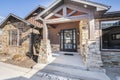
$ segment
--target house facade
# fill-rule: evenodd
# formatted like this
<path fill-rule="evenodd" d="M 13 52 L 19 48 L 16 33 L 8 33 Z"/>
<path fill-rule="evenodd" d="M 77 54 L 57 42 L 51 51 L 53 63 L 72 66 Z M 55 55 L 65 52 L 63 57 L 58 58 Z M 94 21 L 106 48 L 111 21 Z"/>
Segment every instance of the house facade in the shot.
<path fill-rule="evenodd" d="M 65 52 L 78 52 L 82 57 L 84 64 L 88 67 L 101 68 L 99 67 L 103 66 L 103 62 L 106 63 L 114 64 L 115 63 L 118 67 L 120 64 L 118 55 L 120 54 L 112 51 L 116 51 L 116 49 L 112 50 L 108 48 L 103 49 L 105 48 L 102 46 L 105 46 L 104 42 L 105 40 L 102 35 L 104 34 L 104 29 L 102 29 L 105 22 L 113 20 L 113 23 L 115 23 L 114 20 L 119 21 L 120 12 L 112 13 L 107 13 L 107 12 L 110 8 L 111 7 L 105 5 L 89 1 L 83 0 L 56 0 L 54 3 L 47 8 L 40 6 L 38 7 L 25 17 L 25 19 L 22 19 L 18 17 L 11 15 L 7 17 L 5 21 L 1 24 L 1 28 L 3 32 L 2 35 L 2 50 L 12 54 L 17 52 L 18 54 L 22 53 L 24 54 L 28 52 L 32 55 L 33 55 L 37 54 L 39 63 L 46 63 L 49 61 L 52 52 L 64 51 Z M 24 40 L 22 44 L 21 43 L 22 36 L 24 37 L 26 35 L 31 35 L 28 37 L 29 38 Z M 21 24 L 17 24 L 15 25 L 16 22 L 21 22 Z M 38 35 L 34 39 L 34 34 Z M 113 58 L 117 59 L 115 60 L 112 62 Z M 20 33 L 20 31 L 22 35 L 17 35 Z M 22 32 L 21 31 L 21 27 L 23 29 Z M 14 31 L 14 29 L 16 30 L 18 31 Z M 118 35 L 117 37 L 114 38 L 118 38 Z M 12 37 L 13 35 L 14 39 Z M 107 46 L 109 46 L 108 43 Z M 13 18 L 10 17 L 12 16 Z M 16 45 L 18 46 L 13 46 Z M 24 52 L 19 52 L 22 51 Z M 105 52 L 108 51 L 110 52 Z"/>

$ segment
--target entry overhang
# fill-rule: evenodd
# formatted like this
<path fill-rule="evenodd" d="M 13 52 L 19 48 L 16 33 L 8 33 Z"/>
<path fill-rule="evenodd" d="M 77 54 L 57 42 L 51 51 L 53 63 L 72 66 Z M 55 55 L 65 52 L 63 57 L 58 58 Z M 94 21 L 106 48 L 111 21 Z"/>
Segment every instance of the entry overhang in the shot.
<path fill-rule="evenodd" d="M 53 24 L 64 23 L 69 22 L 80 21 L 80 20 L 89 18 L 89 15 L 87 14 L 83 14 L 85 15 L 76 16 L 66 17 L 53 19 L 45 20 L 46 24 Z"/>
<path fill-rule="evenodd" d="M 96 9 L 96 11 L 106 11 L 111 7 L 109 6 L 108 6 L 94 2 L 86 0 L 58 0 L 55 2 L 46 9 L 35 18 L 36 20 L 40 20 L 43 19 L 53 11 L 60 6 L 67 3 L 72 3 L 73 1 L 74 5 L 76 3 L 80 5 L 83 4 L 83 5 L 87 5 Z"/>

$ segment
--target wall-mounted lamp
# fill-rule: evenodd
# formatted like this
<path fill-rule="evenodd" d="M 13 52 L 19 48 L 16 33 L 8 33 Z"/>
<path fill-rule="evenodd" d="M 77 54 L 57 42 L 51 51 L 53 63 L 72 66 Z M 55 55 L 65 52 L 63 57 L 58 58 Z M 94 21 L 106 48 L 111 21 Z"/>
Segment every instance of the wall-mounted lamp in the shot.
<path fill-rule="evenodd" d="M 77 33 L 78 36 L 80 33 Z"/>
<path fill-rule="evenodd" d="M 83 6 L 86 8 L 89 6 L 85 5 Z"/>
<path fill-rule="evenodd" d="M 57 36 L 60 36 L 60 32 L 59 33 L 58 31 Z"/>
<path fill-rule="evenodd" d="M 77 35 L 80 35 L 80 32 L 77 32 Z"/>

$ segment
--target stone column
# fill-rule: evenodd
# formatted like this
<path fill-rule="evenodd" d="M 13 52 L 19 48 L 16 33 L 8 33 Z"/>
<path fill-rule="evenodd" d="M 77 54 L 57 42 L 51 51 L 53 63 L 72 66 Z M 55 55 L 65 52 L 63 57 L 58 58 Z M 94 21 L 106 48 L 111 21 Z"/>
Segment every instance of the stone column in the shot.
<path fill-rule="evenodd" d="M 87 51 L 88 53 L 87 49 L 88 51 L 87 47 L 88 43 L 87 45 L 88 37 L 88 20 L 86 19 L 82 20 L 81 20 L 79 24 L 79 28 L 80 34 L 79 38 L 80 40 L 80 53 L 83 59 L 83 63 L 86 64 L 87 58 Z"/>
<path fill-rule="evenodd" d="M 48 63 L 50 58 L 51 58 L 51 49 L 50 40 L 48 38 L 48 28 L 44 20 L 43 25 L 44 23 L 43 30 L 43 40 L 41 40 L 41 44 L 39 54 L 38 63 Z"/>
<path fill-rule="evenodd" d="M 100 30 L 95 28 L 98 27 L 99 27 L 99 21 L 95 22 L 97 21 L 95 21 L 95 19 L 90 18 L 89 21 L 90 19 L 89 24 L 89 28 L 90 26 L 89 31 L 91 36 L 89 40 L 88 41 L 88 51 L 87 64 L 88 67 L 93 69 L 97 68 L 98 69 L 99 67 L 100 69 L 103 64 L 101 58 L 100 45 Z M 94 28 L 94 30 L 91 31 L 91 26 L 93 30 Z M 96 23 L 96 25 L 94 24 Z"/>
<path fill-rule="evenodd" d="M 97 69 L 101 68 L 99 67 L 102 66 L 102 63 L 100 49 L 100 31 L 98 28 L 96 31 L 95 26 L 95 22 L 94 24 L 92 20 L 92 22 L 90 21 L 88 20 L 90 19 L 83 19 L 85 20 L 81 20 L 79 25 L 80 35 L 80 48 L 81 52 L 80 52 L 82 56 L 83 60 L 83 61 L 88 68 L 89 69 L 95 69 L 93 68 Z M 90 28 L 91 26 L 95 28 L 92 28 L 94 32 L 94 33 L 90 31 L 92 29 Z M 96 26 L 100 26 L 98 24 L 98 21 Z M 91 37 L 89 36 L 92 35 Z"/>

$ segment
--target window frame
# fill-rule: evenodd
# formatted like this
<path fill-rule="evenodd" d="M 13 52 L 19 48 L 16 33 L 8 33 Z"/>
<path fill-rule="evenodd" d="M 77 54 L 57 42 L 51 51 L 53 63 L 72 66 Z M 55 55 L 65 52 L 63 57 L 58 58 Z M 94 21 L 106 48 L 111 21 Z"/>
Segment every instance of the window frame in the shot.
<path fill-rule="evenodd" d="M 103 33 L 102 26 L 102 22 L 117 21 L 120 21 L 120 19 L 117 19 L 113 20 L 100 20 L 99 24 L 100 23 L 101 34 L 100 43 L 100 49 L 101 51 L 105 51 L 110 52 L 108 51 L 112 52 L 110 51 L 116 52 L 120 52 L 120 49 L 104 49 L 103 47 L 103 43 L 102 45 L 103 41 L 102 37 Z M 120 33 L 119 32 L 119 34 L 120 34 Z"/>
<path fill-rule="evenodd" d="M 115 34 L 111 34 L 112 38 L 112 40 L 116 40 L 120 40 L 120 38 L 118 39 L 117 39 L 117 35 L 119 35 L 120 37 L 120 33 L 113 33 Z M 113 35 L 115 35 L 115 38 L 113 38 Z"/>
<path fill-rule="evenodd" d="M 17 29 L 11 29 L 13 30 L 9 30 L 9 45 L 12 46 L 20 46 L 20 31 Z M 13 37 L 12 39 L 13 35 L 12 37 L 13 33 L 12 35 L 13 31 L 17 31 L 17 44 L 15 45 L 11 44 L 13 43 L 12 41 Z"/>

